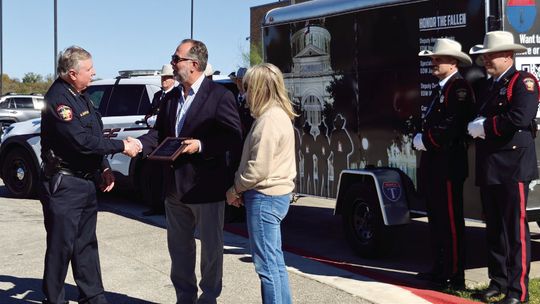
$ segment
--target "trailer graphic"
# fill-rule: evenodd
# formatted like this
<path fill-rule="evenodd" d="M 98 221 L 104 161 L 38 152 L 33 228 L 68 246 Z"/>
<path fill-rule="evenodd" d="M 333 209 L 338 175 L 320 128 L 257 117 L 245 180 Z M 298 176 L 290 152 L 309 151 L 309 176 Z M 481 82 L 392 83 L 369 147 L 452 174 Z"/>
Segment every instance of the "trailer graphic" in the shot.
<path fill-rule="evenodd" d="M 516 57 L 516 66 L 539 76 L 540 62 L 540 28 L 535 1 L 458 0 L 454 1 L 430 0 L 419 1 L 395 0 L 364 1 L 342 0 L 315 0 L 271 10 L 266 16 L 262 26 L 263 48 L 265 61 L 273 63 L 283 71 L 287 88 L 297 111 L 301 116 L 295 120 L 297 171 L 297 192 L 301 194 L 336 198 L 335 215 L 342 215 L 345 232 L 353 248 L 365 256 L 376 255 L 387 243 L 385 236 L 391 227 L 408 223 L 411 216 L 425 214 L 425 205 L 416 188 L 420 154 L 412 149 L 412 137 L 422 109 L 431 103 L 433 91 L 438 82 L 431 74 L 430 58 L 416 56 L 422 50 L 431 49 L 436 38 L 447 37 L 458 40 L 465 51 L 482 41 L 486 31 L 500 29 L 513 31 L 516 41 L 529 49 Z M 464 202 L 465 214 L 468 218 L 481 219 L 482 213 L 478 190 L 474 185 L 474 146 L 471 141 L 469 148 L 469 176 L 464 187 Z M 530 183 L 528 214 L 530 220 L 537 220 L 540 213 L 540 194 L 536 186 L 538 181 Z M 482 68 L 476 65 L 460 71 L 474 86 L 486 76 Z"/>

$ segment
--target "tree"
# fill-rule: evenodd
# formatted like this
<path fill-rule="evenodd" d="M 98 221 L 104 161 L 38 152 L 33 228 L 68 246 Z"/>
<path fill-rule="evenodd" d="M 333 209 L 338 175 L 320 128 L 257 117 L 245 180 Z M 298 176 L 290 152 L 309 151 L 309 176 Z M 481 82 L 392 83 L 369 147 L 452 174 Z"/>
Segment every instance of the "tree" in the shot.
<path fill-rule="evenodd" d="M 262 48 L 262 47 L 263 46 L 252 43 L 250 47 L 250 50 L 246 51 L 242 51 L 241 55 L 242 57 L 242 66 L 247 67 L 263 63 Z"/>
<path fill-rule="evenodd" d="M 43 82 L 43 78 L 41 75 L 31 72 L 25 74 L 22 80 L 22 82 L 26 84 L 33 83 Z"/>
<path fill-rule="evenodd" d="M 2 74 L 2 92 L 0 92 L 0 95 L 10 92 L 18 93 L 23 94 L 36 93 L 45 94 L 48 89 L 54 80 L 52 75 L 48 75 L 44 78 L 42 75 L 30 72 L 25 74 L 22 82 L 16 78 L 11 78 L 6 74 Z"/>

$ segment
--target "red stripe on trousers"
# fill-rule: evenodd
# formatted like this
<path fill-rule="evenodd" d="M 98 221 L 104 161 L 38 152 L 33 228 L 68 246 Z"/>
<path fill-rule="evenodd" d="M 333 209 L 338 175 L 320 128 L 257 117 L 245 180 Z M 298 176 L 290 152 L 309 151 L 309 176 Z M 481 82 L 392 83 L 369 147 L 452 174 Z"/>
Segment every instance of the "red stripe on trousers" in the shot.
<path fill-rule="evenodd" d="M 519 221 L 520 229 L 521 254 L 521 269 L 522 271 L 520 279 L 520 283 L 522 291 L 521 297 L 520 301 L 526 301 L 527 287 L 525 283 L 525 276 L 527 272 L 527 262 L 526 264 L 527 256 L 526 246 L 525 231 L 525 225 L 527 224 L 525 220 L 526 214 L 524 184 L 521 182 L 518 183 L 519 188 L 520 204 L 520 217 Z"/>
<path fill-rule="evenodd" d="M 452 188 L 452 184 L 451 181 L 447 180 L 447 198 L 449 218 L 450 225 L 452 237 L 452 251 L 453 259 L 452 264 L 453 270 L 453 274 L 457 274 L 457 236 L 455 224 L 455 220 L 453 202 Z"/>

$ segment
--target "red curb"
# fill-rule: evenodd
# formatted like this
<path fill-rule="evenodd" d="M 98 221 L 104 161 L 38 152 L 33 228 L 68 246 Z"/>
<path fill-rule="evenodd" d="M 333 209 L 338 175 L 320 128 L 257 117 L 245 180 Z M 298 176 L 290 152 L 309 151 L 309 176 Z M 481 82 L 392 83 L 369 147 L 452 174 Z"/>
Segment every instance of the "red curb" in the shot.
<path fill-rule="evenodd" d="M 434 304 L 476 304 L 480 303 L 444 293 L 432 290 L 415 288 L 406 286 L 394 279 L 367 268 L 361 266 L 348 264 L 349 263 L 335 261 L 327 258 L 314 255 L 302 249 L 297 248 L 285 245 L 283 245 L 283 249 L 288 252 L 299 255 L 305 258 L 325 264 L 373 279 L 377 281 L 394 285 L 409 291 L 417 296 Z M 248 238 L 248 231 L 242 227 L 225 224 L 224 230 L 231 233 Z"/>

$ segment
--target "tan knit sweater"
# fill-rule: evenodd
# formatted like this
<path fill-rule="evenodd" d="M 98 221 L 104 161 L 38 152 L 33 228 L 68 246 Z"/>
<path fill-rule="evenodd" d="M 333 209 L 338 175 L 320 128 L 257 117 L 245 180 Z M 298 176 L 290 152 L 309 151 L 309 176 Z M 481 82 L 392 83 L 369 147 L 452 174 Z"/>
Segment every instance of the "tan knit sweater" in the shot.
<path fill-rule="evenodd" d="M 244 143 L 241 161 L 235 177 L 235 185 L 236 191 L 240 193 L 250 189 L 254 189 L 267 195 L 284 195 L 292 192 L 294 188 L 294 179 L 296 175 L 295 158 L 295 143 L 293 126 L 291 121 L 285 112 L 277 105 L 266 110 L 260 117 L 255 120 L 251 129 L 246 138 Z"/>

